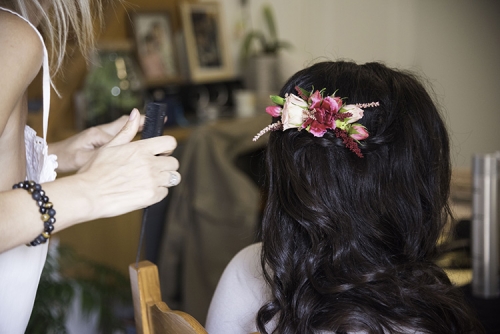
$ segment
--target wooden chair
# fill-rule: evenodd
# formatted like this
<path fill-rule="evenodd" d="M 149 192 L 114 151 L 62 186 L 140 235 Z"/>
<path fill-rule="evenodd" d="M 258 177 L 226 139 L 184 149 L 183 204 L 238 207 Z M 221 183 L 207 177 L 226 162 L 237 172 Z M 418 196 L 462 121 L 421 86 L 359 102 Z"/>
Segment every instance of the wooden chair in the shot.
<path fill-rule="evenodd" d="M 149 261 L 140 261 L 137 268 L 135 262 L 129 266 L 129 273 L 130 277 L 134 308 L 134 315 L 138 334 L 208 334 L 201 324 L 195 319 L 185 312 L 172 310 L 162 300 L 157 266 Z"/>

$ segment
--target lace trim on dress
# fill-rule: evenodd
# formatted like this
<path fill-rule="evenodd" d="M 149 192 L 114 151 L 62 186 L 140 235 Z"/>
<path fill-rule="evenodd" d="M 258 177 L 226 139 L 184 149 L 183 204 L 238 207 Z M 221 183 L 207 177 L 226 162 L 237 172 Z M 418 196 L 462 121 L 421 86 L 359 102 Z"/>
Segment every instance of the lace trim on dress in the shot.
<path fill-rule="evenodd" d="M 35 131 L 27 125 L 25 129 L 26 165 L 27 179 L 32 180 L 38 183 L 42 183 L 52 181 L 56 178 L 57 173 L 55 171 L 58 165 L 56 156 L 52 154 L 48 155 L 48 147 L 44 139 L 38 136 L 37 136 Z"/>

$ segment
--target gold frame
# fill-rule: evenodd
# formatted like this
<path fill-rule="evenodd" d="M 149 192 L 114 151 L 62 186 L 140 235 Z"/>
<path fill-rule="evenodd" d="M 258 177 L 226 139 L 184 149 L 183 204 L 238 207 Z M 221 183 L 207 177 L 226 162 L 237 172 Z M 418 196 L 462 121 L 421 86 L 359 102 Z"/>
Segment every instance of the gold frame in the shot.
<path fill-rule="evenodd" d="M 176 82 L 180 80 L 181 76 L 181 71 L 177 55 L 177 47 L 175 42 L 171 14 L 167 11 L 144 11 L 135 13 L 132 15 L 133 25 L 133 31 L 136 47 L 137 57 L 145 78 L 149 82 Z"/>
<path fill-rule="evenodd" d="M 185 41 L 188 62 L 189 74 L 191 81 L 198 83 L 207 82 L 220 81 L 234 77 L 232 63 L 224 32 L 220 5 L 215 2 L 205 2 L 201 3 L 181 3 L 181 17 Z M 202 48 L 206 49 L 201 54 Z"/>

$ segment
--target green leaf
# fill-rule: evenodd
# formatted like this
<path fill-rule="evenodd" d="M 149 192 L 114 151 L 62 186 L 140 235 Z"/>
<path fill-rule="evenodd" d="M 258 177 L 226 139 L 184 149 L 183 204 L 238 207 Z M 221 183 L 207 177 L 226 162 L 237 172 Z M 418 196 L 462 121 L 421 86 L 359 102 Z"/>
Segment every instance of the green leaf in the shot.
<path fill-rule="evenodd" d="M 263 7 L 263 14 L 270 36 L 273 41 L 275 41 L 278 39 L 276 25 L 275 26 L 273 11 L 270 5 L 266 5 L 264 6 Z"/>
<path fill-rule="evenodd" d="M 286 41 L 279 40 L 278 36 L 277 27 L 275 22 L 273 8 L 269 5 L 263 5 L 262 10 L 264 21 L 264 28 L 268 30 L 266 35 L 259 30 L 252 30 L 248 32 L 243 41 L 241 49 L 241 60 L 244 61 L 254 54 L 256 53 L 275 54 L 281 49 L 290 49 L 293 45 Z M 256 38 L 260 43 L 260 48 L 256 50 L 252 50 L 253 43 Z"/>
<path fill-rule="evenodd" d="M 272 101 L 276 104 L 283 106 L 285 102 L 285 99 L 279 96 L 275 95 L 271 95 L 270 97 Z"/>
<path fill-rule="evenodd" d="M 82 311 L 84 316 L 96 311 L 100 316 L 99 322 L 100 333 L 111 333 L 124 327 L 122 319 L 113 313 L 113 305 L 120 303 L 127 305 L 131 303 L 130 285 L 127 277 L 117 270 L 102 264 L 82 258 L 73 250 L 63 246 L 59 246 L 49 252 L 41 277 L 33 309 L 26 332 L 31 334 L 62 333 L 67 333 L 65 326 L 68 307 L 74 299 L 77 292 L 81 293 Z"/>
<path fill-rule="evenodd" d="M 334 98 L 336 94 L 338 90 L 339 89 L 336 90 L 329 96 L 333 98 L 333 96 Z M 343 98 L 342 98 L 340 99 L 345 99 Z"/>
<path fill-rule="evenodd" d="M 253 41 L 256 40 L 260 42 L 261 50 L 265 50 L 267 46 L 267 42 L 262 32 L 258 31 L 250 31 L 245 37 L 245 38 L 242 44 L 241 53 L 241 57 L 244 59 L 249 58 L 252 54 L 252 50 L 251 50 Z"/>

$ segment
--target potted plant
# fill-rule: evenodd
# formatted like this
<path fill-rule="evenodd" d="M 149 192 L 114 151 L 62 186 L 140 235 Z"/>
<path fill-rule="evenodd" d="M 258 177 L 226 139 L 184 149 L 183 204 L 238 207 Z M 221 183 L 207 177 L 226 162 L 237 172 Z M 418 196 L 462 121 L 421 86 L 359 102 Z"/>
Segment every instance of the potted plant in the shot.
<path fill-rule="evenodd" d="M 63 333 L 69 333 L 68 320 L 72 317 L 86 322 L 85 333 L 93 329 L 98 333 L 123 333 L 128 327 L 127 320 L 116 314 L 117 308 L 132 305 L 132 297 L 128 278 L 116 270 L 105 265 L 84 258 L 78 255 L 74 250 L 67 246 L 60 246 L 57 239 L 53 238 L 47 256 L 47 260 L 43 269 L 32 312 L 26 332 L 32 334 Z M 77 308 L 81 314 L 74 314 L 73 306 L 75 302 L 79 304 Z"/>
<path fill-rule="evenodd" d="M 257 94 L 262 93 L 267 94 L 271 92 L 276 92 L 282 84 L 278 58 L 279 51 L 283 49 L 288 49 L 292 47 L 290 42 L 279 39 L 272 8 L 269 4 L 265 4 L 262 8 L 263 19 L 265 31 L 253 29 L 248 32 L 243 40 L 241 51 L 243 73 L 246 88 L 256 91 Z"/>

